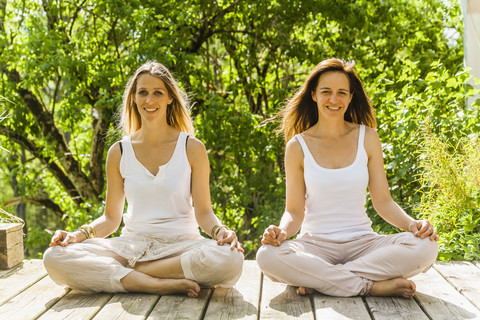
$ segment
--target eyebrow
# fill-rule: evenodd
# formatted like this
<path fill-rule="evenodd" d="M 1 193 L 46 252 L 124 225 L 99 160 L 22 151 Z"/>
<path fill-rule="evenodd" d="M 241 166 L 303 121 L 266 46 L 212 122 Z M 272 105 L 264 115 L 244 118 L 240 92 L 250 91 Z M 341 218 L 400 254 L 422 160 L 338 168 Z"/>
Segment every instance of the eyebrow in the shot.
<path fill-rule="evenodd" d="M 158 87 L 157 88 L 153 88 L 153 90 L 161 90 L 165 91 L 168 89 L 164 88 Z M 138 87 L 137 90 L 144 89 L 148 89 L 145 87 Z"/>
<path fill-rule="evenodd" d="M 331 88 L 329 87 L 320 87 L 319 90 L 325 90 L 323 89 L 331 90 Z M 349 90 L 347 89 L 342 88 L 338 90 L 340 91 L 344 91 L 349 92 Z"/>

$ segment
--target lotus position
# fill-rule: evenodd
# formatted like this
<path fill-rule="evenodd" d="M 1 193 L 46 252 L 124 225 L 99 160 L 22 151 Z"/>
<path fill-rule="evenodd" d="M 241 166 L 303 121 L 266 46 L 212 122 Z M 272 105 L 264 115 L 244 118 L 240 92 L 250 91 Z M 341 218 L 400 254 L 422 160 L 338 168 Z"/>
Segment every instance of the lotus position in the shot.
<path fill-rule="evenodd" d="M 73 232 L 56 231 L 44 256 L 44 264 L 50 276 L 56 283 L 84 291 L 103 292 L 141 292 L 157 294 L 170 294 L 183 293 L 196 298 L 202 286 L 219 286 L 230 287 L 239 279 L 243 264 L 243 250 L 234 232 L 222 224 L 213 212 L 210 199 L 209 182 L 209 162 L 204 144 L 192 136 L 193 126 L 189 114 L 186 96 L 170 73 L 161 63 L 147 62 L 136 71 L 127 84 L 124 94 L 122 116 L 124 138 L 109 149 L 106 162 L 107 188 L 105 211 L 101 217 Z M 104 239 L 119 228 L 123 215 L 124 225 L 121 236 Z M 215 240 L 203 238 L 198 231 L 200 227 Z M 125 198 L 128 204 L 127 212 L 123 214 Z"/>
<path fill-rule="evenodd" d="M 407 278 L 429 269 L 436 259 L 438 251 L 437 235 L 429 220 L 415 220 L 394 202 L 390 193 L 384 168 L 382 148 L 376 129 L 376 122 L 371 102 L 367 95 L 352 63 L 336 59 L 328 59 L 318 64 L 309 75 L 305 83 L 287 103 L 280 113 L 284 135 L 287 142 L 285 158 L 286 182 L 286 208 L 278 226 L 271 225 L 264 231 L 262 245 L 257 254 L 257 261 L 264 274 L 273 280 L 299 287 L 296 293 L 307 294 L 316 291 L 333 296 L 355 296 L 359 295 L 412 297 L 415 293 L 415 283 Z M 390 224 L 407 231 L 390 235 L 379 235 L 372 230 L 371 221 L 366 213 L 367 187 L 377 213 Z M 295 240 L 284 241 L 300 231 Z"/>

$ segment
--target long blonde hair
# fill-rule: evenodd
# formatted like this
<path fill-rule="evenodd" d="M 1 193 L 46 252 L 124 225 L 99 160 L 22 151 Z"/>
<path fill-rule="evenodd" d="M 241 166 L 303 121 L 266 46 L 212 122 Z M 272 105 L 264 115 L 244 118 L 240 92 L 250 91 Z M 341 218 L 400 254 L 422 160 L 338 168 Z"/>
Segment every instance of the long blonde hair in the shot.
<path fill-rule="evenodd" d="M 141 128 L 141 118 L 134 101 L 134 97 L 137 87 L 138 79 L 140 75 L 147 74 L 161 79 L 164 83 L 170 97 L 173 98 L 167 109 L 166 116 L 167 124 L 181 131 L 193 134 L 194 132 L 193 124 L 189 114 L 189 109 L 188 98 L 185 92 L 180 89 L 176 80 L 165 66 L 156 61 L 148 61 L 137 69 L 133 76 L 128 81 L 123 96 L 121 119 L 120 124 L 125 135 L 130 135 L 137 131 Z"/>
<path fill-rule="evenodd" d="M 320 77 L 323 73 L 331 71 L 338 71 L 343 73 L 348 77 L 350 85 L 350 91 L 353 95 L 352 99 L 344 116 L 344 120 L 359 124 L 363 124 L 373 128 L 377 126 L 372 103 L 366 93 L 361 81 L 358 76 L 353 62 L 348 62 L 334 58 L 330 59 L 324 60 L 315 66 L 308 76 L 305 83 L 297 90 L 291 99 L 287 100 L 285 105 L 276 116 L 281 118 L 281 130 L 284 134 L 285 142 L 287 142 L 294 136 L 307 130 L 318 122 L 318 108 L 316 102 L 312 99 L 312 94 L 316 89 Z"/>

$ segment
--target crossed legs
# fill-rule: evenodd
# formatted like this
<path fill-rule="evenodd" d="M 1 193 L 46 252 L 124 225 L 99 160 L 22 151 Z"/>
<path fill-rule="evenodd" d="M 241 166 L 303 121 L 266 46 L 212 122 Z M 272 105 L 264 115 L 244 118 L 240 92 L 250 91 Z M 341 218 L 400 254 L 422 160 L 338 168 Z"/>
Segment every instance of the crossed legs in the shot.
<path fill-rule="evenodd" d="M 406 278 L 427 270 L 434 262 L 438 251 L 437 243 L 426 239 L 415 238 L 413 234 L 406 232 L 393 235 L 383 236 L 374 235 L 347 242 L 326 241 L 310 236 L 305 236 L 296 240 L 284 242 L 280 247 L 264 246 L 260 249 L 257 255 L 257 261 L 263 272 L 273 280 L 282 282 L 299 287 L 298 294 L 306 294 L 310 292 L 309 287 L 323 293 L 334 296 L 381 295 L 411 297 L 415 291 L 415 284 Z"/>

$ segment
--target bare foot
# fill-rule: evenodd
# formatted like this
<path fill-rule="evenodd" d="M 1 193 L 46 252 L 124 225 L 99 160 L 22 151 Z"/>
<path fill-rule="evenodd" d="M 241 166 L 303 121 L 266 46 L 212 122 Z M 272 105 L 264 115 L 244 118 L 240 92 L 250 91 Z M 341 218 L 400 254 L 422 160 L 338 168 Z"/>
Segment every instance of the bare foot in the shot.
<path fill-rule="evenodd" d="M 393 279 L 375 282 L 374 283 L 368 295 L 375 296 L 398 296 L 403 297 L 408 299 L 412 297 L 416 291 L 416 287 L 414 282 L 410 280 L 406 279 L 402 277 L 398 277 Z"/>
<path fill-rule="evenodd" d="M 200 292 L 200 286 L 194 281 L 186 279 L 157 279 L 155 285 L 158 289 L 156 293 L 161 295 L 172 294 L 186 293 L 189 297 L 194 298 L 198 297 L 198 293 Z"/>
<path fill-rule="evenodd" d="M 309 295 L 313 293 L 314 291 L 313 289 L 300 286 L 296 289 L 296 293 L 299 295 Z"/>

